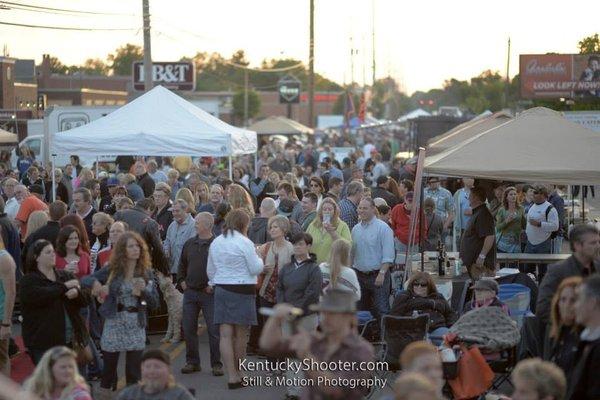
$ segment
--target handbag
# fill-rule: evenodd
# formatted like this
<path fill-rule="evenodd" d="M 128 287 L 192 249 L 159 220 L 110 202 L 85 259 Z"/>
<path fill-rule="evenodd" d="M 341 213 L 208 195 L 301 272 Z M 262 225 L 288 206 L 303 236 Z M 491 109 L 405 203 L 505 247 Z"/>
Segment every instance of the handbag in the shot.
<path fill-rule="evenodd" d="M 494 377 L 494 373 L 484 358 L 477 346 L 473 346 L 469 348 L 465 345 L 461 343 L 461 355 L 458 361 L 458 374 L 456 378 L 448 381 L 453 393 L 455 399 L 466 399 L 475 398 L 484 393 L 490 388 Z"/>
<path fill-rule="evenodd" d="M 89 363 L 93 360 L 93 356 L 91 348 L 89 344 L 84 345 L 75 341 L 73 344 L 73 349 L 77 355 L 76 357 L 78 365 L 85 365 Z"/>
<path fill-rule="evenodd" d="M 266 273 L 262 272 L 258 275 L 257 280 L 256 289 L 258 292 L 262 288 Z M 263 262 L 263 265 L 266 261 L 266 257 L 272 245 L 272 242 L 267 242 L 265 245 L 265 249 L 261 257 Z"/>

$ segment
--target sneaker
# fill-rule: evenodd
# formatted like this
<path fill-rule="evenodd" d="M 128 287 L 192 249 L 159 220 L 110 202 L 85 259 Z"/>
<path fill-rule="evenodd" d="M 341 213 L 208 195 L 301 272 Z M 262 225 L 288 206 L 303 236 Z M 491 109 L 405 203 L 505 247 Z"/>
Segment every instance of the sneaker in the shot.
<path fill-rule="evenodd" d="M 224 374 L 223 370 L 223 366 L 221 365 L 216 365 L 212 367 L 212 375 L 215 376 L 223 376 Z"/>
<path fill-rule="evenodd" d="M 184 374 L 188 374 L 201 371 L 201 367 L 198 365 L 191 364 L 187 363 L 181 370 L 181 373 Z"/>

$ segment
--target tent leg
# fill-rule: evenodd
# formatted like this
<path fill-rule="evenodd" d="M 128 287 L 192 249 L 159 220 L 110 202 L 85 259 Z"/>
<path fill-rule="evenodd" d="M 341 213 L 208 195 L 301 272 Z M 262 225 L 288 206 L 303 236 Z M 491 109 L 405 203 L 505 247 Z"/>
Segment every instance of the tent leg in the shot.
<path fill-rule="evenodd" d="M 258 177 L 258 150 L 257 150 L 254 155 L 254 161 L 255 173 L 255 177 Z"/>
<path fill-rule="evenodd" d="M 56 200 L 56 187 L 55 168 L 55 162 L 56 156 L 54 155 L 52 155 L 52 167 L 51 171 L 52 175 L 52 201 L 55 202 Z"/>
<path fill-rule="evenodd" d="M 232 162 L 232 156 L 229 156 L 229 179 L 232 180 L 233 180 Z"/>
<path fill-rule="evenodd" d="M 98 179 L 99 171 L 99 157 L 96 157 L 95 175 L 95 178 Z"/>

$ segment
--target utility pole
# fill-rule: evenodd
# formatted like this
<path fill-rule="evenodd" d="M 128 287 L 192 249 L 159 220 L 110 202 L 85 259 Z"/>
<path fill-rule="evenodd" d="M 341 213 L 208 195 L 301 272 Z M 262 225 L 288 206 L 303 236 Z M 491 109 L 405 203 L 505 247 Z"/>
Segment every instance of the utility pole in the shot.
<path fill-rule="evenodd" d="M 376 80 L 376 63 L 375 56 L 376 52 L 375 43 L 375 0 L 372 0 L 372 84 L 374 87 Z"/>
<path fill-rule="evenodd" d="M 309 60 L 308 83 L 308 126 L 312 128 L 314 125 L 314 0 L 309 0 L 310 6 L 309 29 Z"/>
<path fill-rule="evenodd" d="M 249 101 L 248 95 L 249 85 L 249 75 L 248 70 L 246 67 L 244 70 L 244 117 L 243 126 L 246 127 L 248 126 L 248 117 L 249 111 L 248 113 Z"/>
<path fill-rule="evenodd" d="M 506 75 L 505 94 L 505 98 L 504 107 L 507 108 L 508 106 L 509 96 L 510 78 L 509 74 L 510 62 L 510 55 L 511 41 L 509 36 L 508 41 L 507 60 Z"/>
<path fill-rule="evenodd" d="M 144 52 L 144 84 L 146 92 L 152 89 L 153 85 L 152 61 L 151 52 L 151 34 L 150 19 L 149 0 L 142 0 L 143 4 L 143 30 Z"/>

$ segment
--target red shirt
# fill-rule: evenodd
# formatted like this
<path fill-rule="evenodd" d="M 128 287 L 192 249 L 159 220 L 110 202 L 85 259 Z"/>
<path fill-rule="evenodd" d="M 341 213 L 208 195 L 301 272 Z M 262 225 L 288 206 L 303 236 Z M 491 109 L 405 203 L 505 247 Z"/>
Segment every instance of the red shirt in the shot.
<path fill-rule="evenodd" d="M 411 214 L 407 213 L 404 204 L 398 204 L 392 209 L 390 218 L 395 237 L 403 244 L 407 245 L 409 240 L 409 236 L 410 222 Z M 415 235 L 415 243 L 419 243 L 420 237 L 417 224 L 417 231 Z M 426 237 L 427 231 L 427 227 L 422 223 L 422 231 Z M 421 213 L 421 220 L 424 221 L 423 217 L 423 213 Z M 415 223 L 419 224 L 418 219 Z"/>
<path fill-rule="evenodd" d="M 78 271 L 76 275 L 79 279 L 90 274 L 90 258 L 89 254 L 81 250 L 79 253 Z M 66 259 L 57 254 L 56 253 L 55 265 L 57 269 L 62 270 L 66 267 L 68 263 L 67 263 Z"/>
<path fill-rule="evenodd" d="M 47 205 L 42 201 L 36 197 L 32 195 L 23 200 L 20 205 L 19 210 L 15 218 L 17 220 L 23 223 L 21 230 L 21 237 L 25 238 L 27 229 L 26 227 L 29 217 L 34 211 L 43 210 L 47 210 Z"/>

